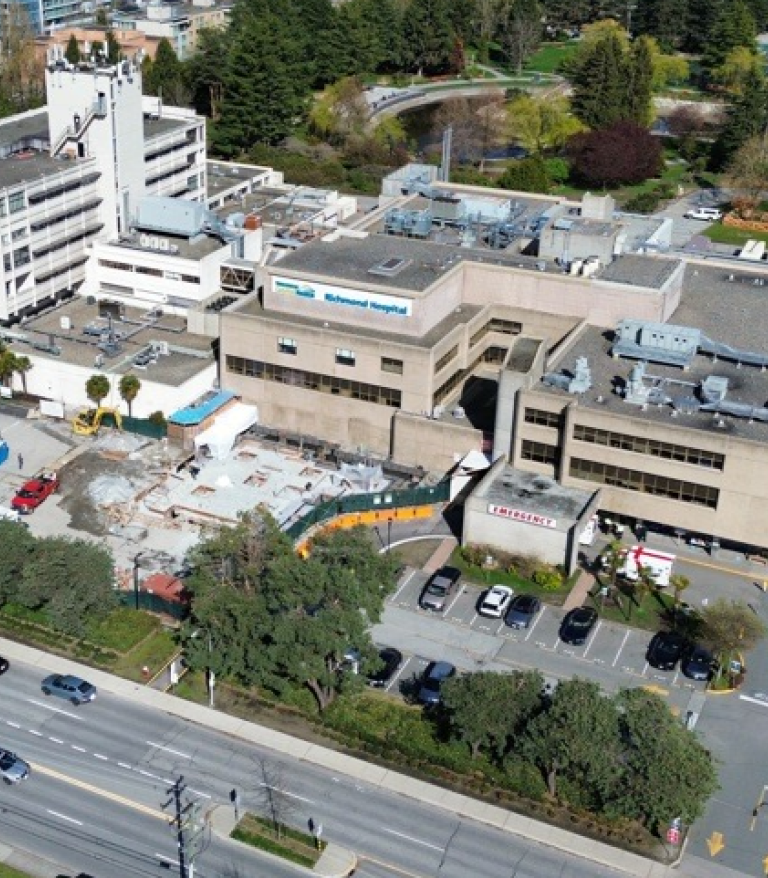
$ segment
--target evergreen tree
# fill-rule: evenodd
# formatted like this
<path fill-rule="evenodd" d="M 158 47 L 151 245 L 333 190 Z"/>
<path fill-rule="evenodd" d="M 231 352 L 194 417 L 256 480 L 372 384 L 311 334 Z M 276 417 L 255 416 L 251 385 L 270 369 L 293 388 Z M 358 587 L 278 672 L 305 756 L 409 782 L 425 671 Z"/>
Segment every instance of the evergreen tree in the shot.
<path fill-rule="evenodd" d="M 182 66 L 173 48 L 167 38 L 162 38 L 158 44 L 155 57 L 143 81 L 145 94 L 154 95 L 161 95 L 167 101 L 175 103 L 182 81 Z"/>
<path fill-rule="evenodd" d="M 639 0 L 632 16 L 632 29 L 634 34 L 640 34 L 656 38 L 663 52 L 670 52 L 681 44 L 687 32 L 688 8 L 688 0 Z"/>
<path fill-rule="evenodd" d="M 227 54 L 231 31 L 219 28 L 206 28 L 201 30 L 198 36 L 195 52 L 185 65 L 185 69 L 191 94 L 191 104 L 198 113 L 216 121 L 218 117 L 223 90 L 224 72 L 221 61 Z"/>
<path fill-rule="evenodd" d="M 633 43 L 632 48 L 626 63 L 627 71 L 626 83 L 627 93 L 626 113 L 622 118 L 632 121 L 641 126 L 646 127 L 650 126 L 652 119 L 653 56 L 651 42 L 648 37 L 640 37 Z"/>
<path fill-rule="evenodd" d="M 69 38 L 65 52 L 65 58 L 69 63 L 74 65 L 79 63 L 81 59 L 81 55 L 78 42 L 74 34 L 71 34 Z"/>
<path fill-rule="evenodd" d="M 742 46 L 756 52 L 756 30 L 754 18 L 746 4 L 741 0 L 732 0 L 732 2 L 722 7 L 711 27 L 707 36 L 707 40 L 702 59 L 702 63 L 707 70 L 711 71 L 723 65 L 731 51 Z"/>
<path fill-rule="evenodd" d="M 212 140 L 214 151 L 226 157 L 235 157 L 258 143 L 276 145 L 288 135 L 303 115 L 309 90 L 307 63 L 301 51 L 301 44 L 285 17 L 273 14 L 265 3 L 252 15 L 249 9 L 234 17 L 228 40 L 229 46 L 224 66 L 220 118 L 213 131 Z"/>
<path fill-rule="evenodd" d="M 434 72 L 446 69 L 450 62 L 454 44 L 454 35 L 451 27 L 448 0 L 412 0 L 403 15 L 403 41 L 405 66 L 414 71 Z"/>
<path fill-rule="evenodd" d="M 742 93 L 734 98 L 728 110 L 725 123 L 718 139 L 714 145 L 712 157 L 715 168 L 722 168 L 749 138 L 763 133 L 768 127 L 768 88 L 764 74 L 756 66 L 748 76 Z"/>
<path fill-rule="evenodd" d="M 621 41 L 615 33 L 607 33 L 603 38 L 597 41 L 573 73 L 573 82 L 572 108 L 574 113 L 584 124 L 593 129 L 600 129 L 626 118 L 626 69 Z"/>
<path fill-rule="evenodd" d="M 687 52 L 700 53 L 705 50 L 710 31 L 721 12 L 727 5 L 727 0 L 688 0 L 688 14 L 686 24 L 686 35 L 684 41 L 684 47 Z"/>
<path fill-rule="evenodd" d="M 755 21 L 758 33 L 762 33 L 768 26 L 768 0 L 747 0 L 747 4 Z"/>
<path fill-rule="evenodd" d="M 117 40 L 112 31 L 109 29 L 106 33 L 106 60 L 111 64 L 116 64 L 122 59 L 122 53 L 120 45 Z"/>

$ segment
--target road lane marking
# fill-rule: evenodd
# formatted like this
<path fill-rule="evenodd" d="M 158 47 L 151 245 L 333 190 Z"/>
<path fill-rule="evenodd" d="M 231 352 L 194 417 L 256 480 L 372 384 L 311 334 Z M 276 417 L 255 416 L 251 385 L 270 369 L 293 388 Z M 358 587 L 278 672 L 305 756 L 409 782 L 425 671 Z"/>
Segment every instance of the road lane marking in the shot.
<path fill-rule="evenodd" d="M 133 767 L 129 764 L 122 762 L 118 762 L 117 765 L 122 768 L 125 769 L 131 770 L 132 768 Z"/>
<path fill-rule="evenodd" d="M 30 728 L 29 733 L 31 734 L 38 737 L 43 737 L 42 733 L 36 730 Z"/>
<path fill-rule="evenodd" d="M 382 831 L 406 840 L 438 851 L 443 852 L 445 848 L 413 837 L 397 831 L 385 828 L 382 828 Z"/>
<path fill-rule="evenodd" d="M 11 727 L 18 729 L 20 728 L 20 724 L 10 721 L 6 721 L 6 724 Z"/>
<path fill-rule="evenodd" d="M 211 795 L 191 787 L 189 787 L 190 792 L 194 794 L 204 798 L 211 799 L 212 797 Z M 174 783 L 171 780 L 170 783 Z"/>
<path fill-rule="evenodd" d="M 272 789 L 290 798 L 293 798 L 306 803 L 314 804 L 314 801 L 310 799 L 280 788 L 274 787 L 269 784 L 261 782 L 257 785 L 268 789 Z"/>
<path fill-rule="evenodd" d="M 190 759 L 194 758 L 190 755 L 163 745 L 150 741 L 144 742 L 151 747 L 155 748 L 160 749 L 186 759 Z"/>
<path fill-rule="evenodd" d="M 109 800 L 170 824 L 171 819 L 168 814 L 127 798 L 118 794 L 108 791 L 36 763 L 30 763 L 34 771 Z"/>
<path fill-rule="evenodd" d="M 77 745 L 70 745 L 73 750 L 84 753 L 87 752 L 86 749 Z"/>
<path fill-rule="evenodd" d="M 46 809 L 49 814 L 60 819 L 74 824 L 80 826 L 84 824 L 80 821 L 75 819 L 68 816 L 52 810 Z"/>
<path fill-rule="evenodd" d="M 160 860 L 166 862 L 171 863 L 175 865 L 178 861 L 177 859 L 173 859 L 159 853 L 155 853 L 154 856 Z"/>
<path fill-rule="evenodd" d="M 624 647 L 630 635 L 630 630 L 626 630 L 625 634 L 621 644 L 612 663 L 612 667 L 616 666 L 618 662 Z"/>
<path fill-rule="evenodd" d="M 64 742 L 63 740 L 53 737 L 49 736 L 49 740 L 54 743 L 59 744 L 63 744 Z"/>
<path fill-rule="evenodd" d="M 73 713 L 36 700 L 27 698 L 27 702 L 56 713 L 64 715 L 77 720 L 83 722 L 84 718 Z"/>
<path fill-rule="evenodd" d="M 595 641 L 602 625 L 602 619 L 600 619 L 593 633 L 583 654 L 583 658 L 587 658 L 588 653 Z"/>
<path fill-rule="evenodd" d="M 768 707 L 768 703 L 763 699 L 745 695 L 740 695 L 740 700 L 743 700 L 749 703 L 757 704 L 764 707 Z"/>
<path fill-rule="evenodd" d="M 404 588 L 406 587 L 417 571 L 414 569 L 404 580 L 393 596 L 390 598 L 390 602 L 394 602 L 398 597 Z"/>
<path fill-rule="evenodd" d="M 98 753 L 93 753 L 94 758 L 104 761 L 109 761 L 109 757 L 106 756 Z"/>

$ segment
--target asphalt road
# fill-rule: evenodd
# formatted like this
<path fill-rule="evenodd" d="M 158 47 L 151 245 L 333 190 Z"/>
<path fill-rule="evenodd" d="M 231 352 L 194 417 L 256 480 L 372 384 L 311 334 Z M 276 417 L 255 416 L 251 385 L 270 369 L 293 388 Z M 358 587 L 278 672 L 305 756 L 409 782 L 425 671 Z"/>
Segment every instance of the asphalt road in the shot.
<path fill-rule="evenodd" d="M 263 810 L 263 785 L 259 759 L 266 758 L 293 809 L 292 819 L 298 826 L 312 818 L 323 823 L 325 837 L 355 850 L 362 858 L 358 876 L 396 875 L 495 878 L 557 874 L 569 878 L 600 878 L 617 874 L 594 864 L 352 780 L 317 767 L 264 752 L 243 743 L 101 692 L 95 703 L 75 707 L 43 697 L 39 690 L 39 674 L 16 664 L 0 680 L 4 708 L 0 722 L 0 745 L 13 749 L 34 766 L 31 779 L 16 787 L 0 786 L 0 806 L 13 833 L 2 837 L 36 854 L 100 878 L 166 874 L 175 853 L 175 840 L 161 810 L 171 782 L 183 774 L 190 795 L 201 800 L 205 808 L 229 801 L 231 790 L 238 789 L 247 810 Z M 281 878 L 281 869 L 271 864 L 262 868 L 251 853 L 216 838 L 196 865 L 196 876 L 215 878 L 267 874 Z"/>

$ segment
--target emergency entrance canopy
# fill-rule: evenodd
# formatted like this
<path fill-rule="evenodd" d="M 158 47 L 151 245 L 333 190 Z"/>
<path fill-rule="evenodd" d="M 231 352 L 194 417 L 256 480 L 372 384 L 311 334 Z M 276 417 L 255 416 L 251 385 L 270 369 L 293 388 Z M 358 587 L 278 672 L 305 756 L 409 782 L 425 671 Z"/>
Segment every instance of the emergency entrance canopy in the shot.
<path fill-rule="evenodd" d="M 238 436 L 259 421 L 257 407 L 237 403 L 218 416 L 210 427 L 195 437 L 194 442 L 196 450 L 206 446 L 212 458 L 219 460 L 225 459 L 231 451 Z"/>

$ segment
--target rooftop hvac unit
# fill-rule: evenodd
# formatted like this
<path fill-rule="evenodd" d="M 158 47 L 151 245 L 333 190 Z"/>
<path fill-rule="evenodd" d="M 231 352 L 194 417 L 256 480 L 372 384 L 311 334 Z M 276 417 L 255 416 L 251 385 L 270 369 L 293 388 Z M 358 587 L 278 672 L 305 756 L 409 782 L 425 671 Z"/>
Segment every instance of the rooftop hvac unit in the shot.
<path fill-rule="evenodd" d="M 456 406 L 452 411 L 452 416 L 456 419 L 465 419 L 466 415 L 464 408 L 460 406 Z"/>
<path fill-rule="evenodd" d="M 164 238 L 158 239 L 159 249 L 166 252 L 170 252 L 170 243 L 168 239 Z"/>
<path fill-rule="evenodd" d="M 139 238 L 139 242 L 141 247 L 147 248 L 151 246 L 151 238 L 146 234 L 141 234 Z"/>
<path fill-rule="evenodd" d="M 72 327 L 72 322 L 70 316 L 62 316 L 60 319 L 60 326 L 62 330 L 70 330 Z"/>
<path fill-rule="evenodd" d="M 441 405 L 438 405 L 433 408 L 432 415 L 432 419 L 439 419 L 444 415 L 445 407 Z"/>

